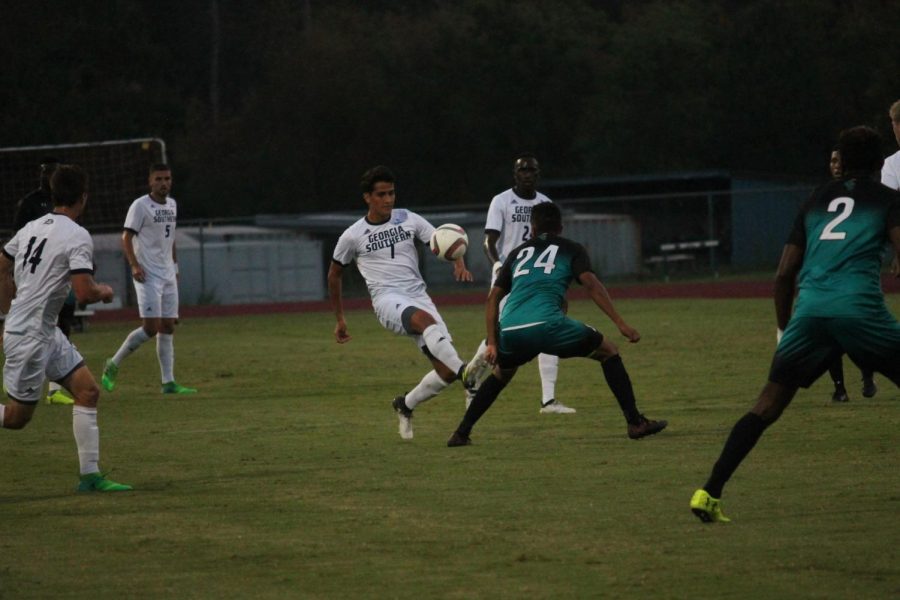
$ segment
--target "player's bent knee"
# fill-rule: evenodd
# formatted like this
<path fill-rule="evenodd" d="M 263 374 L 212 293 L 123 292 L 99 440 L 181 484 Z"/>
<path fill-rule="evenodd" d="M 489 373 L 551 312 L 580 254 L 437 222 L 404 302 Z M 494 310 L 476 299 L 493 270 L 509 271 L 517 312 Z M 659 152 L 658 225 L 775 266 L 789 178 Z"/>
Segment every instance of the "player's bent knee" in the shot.
<path fill-rule="evenodd" d="M 6 406 L 3 422 L 3 427 L 12 430 L 21 430 L 30 422 L 33 414 L 33 408 L 27 409 L 22 406 L 17 406 L 11 404 Z"/>

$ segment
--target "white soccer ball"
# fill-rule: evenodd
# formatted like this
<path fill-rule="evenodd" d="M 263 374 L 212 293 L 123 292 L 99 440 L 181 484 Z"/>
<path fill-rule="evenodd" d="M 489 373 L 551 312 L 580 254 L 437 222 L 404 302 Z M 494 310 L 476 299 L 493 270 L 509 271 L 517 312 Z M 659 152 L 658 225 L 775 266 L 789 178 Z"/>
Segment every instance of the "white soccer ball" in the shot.
<path fill-rule="evenodd" d="M 430 239 L 429 245 L 433 254 L 439 259 L 448 262 L 453 262 L 466 254 L 468 246 L 468 236 L 463 228 L 454 224 L 443 224 L 435 229 Z"/>

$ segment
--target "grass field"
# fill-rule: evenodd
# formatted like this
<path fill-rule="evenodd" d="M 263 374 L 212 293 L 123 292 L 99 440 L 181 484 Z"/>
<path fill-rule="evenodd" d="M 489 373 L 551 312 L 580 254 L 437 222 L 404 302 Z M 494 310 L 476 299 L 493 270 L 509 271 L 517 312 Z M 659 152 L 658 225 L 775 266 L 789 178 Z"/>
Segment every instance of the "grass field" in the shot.
<path fill-rule="evenodd" d="M 774 344 L 773 304 L 767 300 L 620 301 L 619 310 L 645 337 L 622 351 L 644 413 L 671 421 L 665 433 L 632 442 L 598 365 L 584 359 L 563 362 L 557 396 L 579 410 L 575 415 L 538 415 L 539 383 L 536 366 L 526 366 L 474 430 L 472 447 L 449 449 L 444 446 L 464 409 L 458 383 L 416 411 L 414 441 L 400 440 L 389 400 L 417 383 L 428 365 L 409 341 L 384 332 L 367 309 L 347 315 L 353 341 L 341 347 L 332 341 L 333 317 L 325 313 L 186 320 L 176 336 L 178 381 L 202 389 L 196 397 L 161 397 L 154 348 L 150 343 L 122 364 L 117 391 L 101 397 L 101 465 L 137 491 L 118 495 L 75 494 L 77 468 L 68 407 L 41 405 L 28 429 L 0 434 L 4 477 L 0 500 L 0 598 L 679 598 L 900 598 L 900 392 L 881 377 L 875 399 L 861 398 L 856 368 L 845 360 L 852 402 L 833 406 L 827 377 L 799 395 L 781 421 L 769 430 L 726 489 L 724 506 L 731 525 L 702 525 L 687 509 L 691 493 L 704 482 L 732 424 L 747 410 L 764 382 Z M 96 325 L 74 338 L 97 376 L 103 362 L 137 321 Z M 481 306 L 442 309 L 463 358 L 473 351 L 482 332 Z M 580 301 L 571 306 L 572 315 L 611 332 L 599 311 Z M 900 295 L 889 298 L 894 314 L 900 314 Z"/>

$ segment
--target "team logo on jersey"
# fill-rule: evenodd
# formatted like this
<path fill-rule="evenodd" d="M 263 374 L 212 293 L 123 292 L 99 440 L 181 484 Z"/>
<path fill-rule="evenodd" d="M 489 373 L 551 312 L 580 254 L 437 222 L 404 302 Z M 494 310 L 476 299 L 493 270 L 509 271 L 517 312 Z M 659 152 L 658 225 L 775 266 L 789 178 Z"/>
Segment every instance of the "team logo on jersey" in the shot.
<path fill-rule="evenodd" d="M 393 224 L 399 224 L 405 222 L 408 218 L 408 211 L 401 209 L 397 209 L 392 211 L 391 222 Z"/>
<path fill-rule="evenodd" d="M 530 217 L 532 207 L 527 205 L 522 205 L 520 206 L 516 206 L 514 212 L 511 216 L 511 223 L 519 222 L 530 223 L 531 220 Z"/>
<path fill-rule="evenodd" d="M 369 235 L 364 250 L 367 253 L 396 245 L 398 243 L 411 239 L 413 235 L 411 231 L 407 231 L 398 226 L 389 229 L 377 231 Z"/>
<path fill-rule="evenodd" d="M 176 222 L 176 211 L 172 209 L 164 208 L 159 208 L 155 210 L 153 221 L 155 223 L 171 223 Z"/>

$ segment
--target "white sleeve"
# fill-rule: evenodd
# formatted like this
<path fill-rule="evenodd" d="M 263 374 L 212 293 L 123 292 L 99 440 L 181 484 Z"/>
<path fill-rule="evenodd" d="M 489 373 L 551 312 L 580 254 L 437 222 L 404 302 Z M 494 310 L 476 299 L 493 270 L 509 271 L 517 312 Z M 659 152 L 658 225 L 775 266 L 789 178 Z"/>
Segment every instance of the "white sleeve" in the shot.
<path fill-rule="evenodd" d="M 349 265 L 354 259 L 356 254 L 351 233 L 350 232 L 352 228 L 348 228 L 340 237 L 335 247 L 333 255 L 333 260 L 344 266 Z"/>
<path fill-rule="evenodd" d="M 133 231 L 139 233 L 143 225 L 143 219 L 144 211 L 140 210 L 140 200 L 135 200 L 131 205 L 127 213 L 124 225 L 124 229 L 128 229 Z"/>
<path fill-rule="evenodd" d="M 881 183 L 886 186 L 896 190 L 900 190 L 900 173 L 898 173 L 898 163 L 900 163 L 900 159 L 896 160 L 892 160 L 898 155 L 894 155 L 884 162 L 881 175 Z"/>
<path fill-rule="evenodd" d="M 494 230 L 499 232 L 503 231 L 505 220 L 504 207 L 499 195 L 493 198 L 489 208 L 485 225 L 485 230 Z"/>
<path fill-rule="evenodd" d="M 72 244 L 69 250 L 69 271 L 88 271 L 93 272 L 94 267 L 92 255 L 93 255 L 93 243 L 90 235 L 86 230 L 82 229 L 73 236 Z"/>
<path fill-rule="evenodd" d="M 435 228 L 430 222 L 416 213 L 408 213 L 414 217 L 414 228 L 417 238 L 423 243 L 428 244 Z"/>
<path fill-rule="evenodd" d="M 18 248 L 18 231 L 7 243 L 4 247 L 4 252 L 14 260 L 16 256 Z"/>

